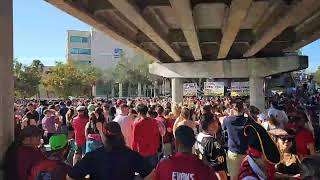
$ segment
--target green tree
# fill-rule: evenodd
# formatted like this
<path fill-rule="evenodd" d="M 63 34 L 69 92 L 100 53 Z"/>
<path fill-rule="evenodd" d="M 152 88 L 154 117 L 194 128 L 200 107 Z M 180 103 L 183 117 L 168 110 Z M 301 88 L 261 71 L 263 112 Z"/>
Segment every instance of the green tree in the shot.
<path fill-rule="evenodd" d="M 128 75 L 130 67 L 129 66 L 128 60 L 123 54 L 120 58 L 119 62 L 116 65 L 112 72 L 112 75 L 117 83 L 125 83 L 129 80 L 129 76 Z"/>
<path fill-rule="evenodd" d="M 320 85 L 320 66 L 319 66 L 316 72 L 313 74 L 315 82 L 319 85 Z"/>
<path fill-rule="evenodd" d="M 102 76 L 102 70 L 99 69 L 89 64 L 76 64 L 76 66 L 83 79 L 82 80 L 82 89 L 83 94 L 88 94 L 92 95 L 92 86 L 94 86 L 97 84 L 98 80 L 100 80 Z"/>
<path fill-rule="evenodd" d="M 90 65 L 81 65 L 71 62 L 65 64 L 61 63 L 57 63 L 55 67 L 50 68 L 50 69 L 47 73 L 43 79 L 42 84 L 48 89 L 46 90 L 52 91 L 57 95 L 61 97 L 76 96 L 85 95 L 89 96 L 91 93 L 92 86 L 96 84 L 97 81 L 101 75 L 101 71 L 94 67 Z"/>
<path fill-rule="evenodd" d="M 114 88 L 114 87 L 116 83 L 116 82 L 113 75 L 113 68 L 108 68 L 110 69 L 107 69 L 102 72 L 102 76 L 98 79 L 97 84 L 100 86 L 104 86 L 102 87 L 105 91 L 105 95 L 106 94 L 108 95 L 112 93 L 112 88 Z"/>
<path fill-rule="evenodd" d="M 57 63 L 55 67 L 50 68 L 46 75 L 44 77 L 42 82 L 46 89 L 53 92 L 58 96 L 61 97 L 76 96 L 81 94 L 81 90 L 80 90 L 82 83 L 81 75 L 79 73 L 74 64 L 67 64 Z"/>
<path fill-rule="evenodd" d="M 31 97 L 35 95 L 39 92 L 39 87 L 41 80 L 42 75 L 44 66 L 41 62 L 40 60 L 33 60 L 32 64 L 28 66 L 25 66 L 21 63 L 16 60 L 14 60 L 14 64 L 15 84 L 15 95 L 18 97 L 22 98 Z"/>
<path fill-rule="evenodd" d="M 122 55 L 119 61 L 115 67 L 112 72 L 112 76 L 114 79 L 116 84 L 117 83 L 122 83 L 125 90 L 127 89 L 128 90 L 127 95 L 129 96 L 133 94 L 132 90 L 137 89 L 137 87 L 138 83 L 150 85 L 156 78 L 156 76 L 154 76 L 149 73 L 148 66 L 152 61 L 140 55 L 137 55 L 129 59 L 124 55 Z M 133 93 L 136 94 L 137 91 Z M 125 91 L 124 94 L 126 94 Z"/>

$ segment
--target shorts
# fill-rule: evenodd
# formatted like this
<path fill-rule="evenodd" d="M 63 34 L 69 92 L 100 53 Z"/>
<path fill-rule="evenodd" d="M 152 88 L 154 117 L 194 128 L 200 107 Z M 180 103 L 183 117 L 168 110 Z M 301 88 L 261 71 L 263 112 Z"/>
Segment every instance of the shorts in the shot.
<path fill-rule="evenodd" d="M 172 144 L 170 143 L 165 143 L 163 146 L 163 155 L 164 157 L 168 157 L 168 156 L 172 155 Z"/>
<path fill-rule="evenodd" d="M 82 144 L 84 145 L 76 145 L 77 147 L 75 153 L 75 154 L 80 155 L 84 155 L 86 152 L 86 144 Z"/>
<path fill-rule="evenodd" d="M 225 156 L 221 156 L 221 160 L 223 157 L 224 161 L 223 159 L 220 164 L 217 164 L 213 165 L 213 167 L 215 170 L 216 171 L 222 171 L 227 172 L 227 165 L 225 159 L 227 158 Z"/>
<path fill-rule="evenodd" d="M 227 159 L 226 157 L 227 162 L 227 166 L 229 174 L 232 179 L 235 178 L 237 179 L 238 177 L 241 164 L 246 155 L 245 155 L 234 153 L 230 151 L 228 151 L 227 154 Z"/>

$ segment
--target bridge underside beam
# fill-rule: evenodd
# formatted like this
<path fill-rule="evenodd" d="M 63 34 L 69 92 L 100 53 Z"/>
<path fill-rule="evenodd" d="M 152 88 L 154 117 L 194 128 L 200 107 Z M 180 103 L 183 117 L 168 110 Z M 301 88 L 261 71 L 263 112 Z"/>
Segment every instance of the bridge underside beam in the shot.
<path fill-rule="evenodd" d="M 261 58 L 233 59 L 235 60 L 208 61 L 187 62 L 171 63 L 154 63 L 149 66 L 149 72 L 152 74 L 169 78 L 247 78 L 252 76 L 259 77 L 264 77 L 285 72 L 304 69 L 308 67 L 308 56 L 285 56 L 283 57 Z"/>

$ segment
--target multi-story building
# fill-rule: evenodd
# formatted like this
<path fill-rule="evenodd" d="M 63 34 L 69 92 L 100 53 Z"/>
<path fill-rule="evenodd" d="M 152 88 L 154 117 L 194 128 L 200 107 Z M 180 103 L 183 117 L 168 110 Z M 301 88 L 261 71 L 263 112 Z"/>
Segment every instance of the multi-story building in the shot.
<path fill-rule="evenodd" d="M 120 58 L 121 54 L 125 54 L 128 57 L 133 57 L 134 53 L 133 49 L 127 47 L 105 35 L 101 32 L 93 30 L 87 31 L 69 30 L 67 37 L 67 61 L 73 61 L 78 62 L 84 64 L 90 64 L 103 70 L 111 68 L 115 66 Z M 103 85 L 98 85 L 93 88 L 93 94 L 97 96 L 105 96 L 107 95 Z"/>
<path fill-rule="evenodd" d="M 126 56 L 130 57 L 134 55 L 133 49 L 127 47 L 98 31 L 93 30 L 89 31 L 85 31 L 69 30 L 67 38 L 68 38 L 67 43 L 67 59 L 86 64 L 91 64 L 99 68 L 103 69 L 107 69 L 115 66 L 120 57 L 123 52 Z"/>
<path fill-rule="evenodd" d="M 91 32 L 89 31 L 82 31 L 70 30 L 68 31 L 67 42 L 67 59 L 68 61 L 72 60 L 77 62 L 86 64 L 90 64 L 92 63 L 91 50 Z"/>

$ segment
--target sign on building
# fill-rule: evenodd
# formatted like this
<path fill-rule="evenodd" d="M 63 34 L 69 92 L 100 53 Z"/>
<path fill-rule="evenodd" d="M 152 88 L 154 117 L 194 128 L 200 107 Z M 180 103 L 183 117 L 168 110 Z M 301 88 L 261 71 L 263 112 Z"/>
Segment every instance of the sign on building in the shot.
<path fill-rule="evenodd" d="M 231 96 L 249 96 L 250 93 L 249 88 L 249 82 L 232 82 L 231 85 Z"/>
<path fill-rule="evenodd" d="M 193 96 L 197 96 L 197 90 L 198 88 L 197 83 L 187 83 L 183 84 L 183 96 L 190 96 L 188 97 Z"/>
<path fill-rule="evenodd" d="M 120 58 L 123 53 L 123 49 L 119 48 L 115 48 L 114 51 L 113 56 L 114 54 L 114 58 Z"/>
<path fill-rule="evenodd" d="M 204 82 L 204 95 L 207 96 L 224 96 L 224 82 Z"/>

